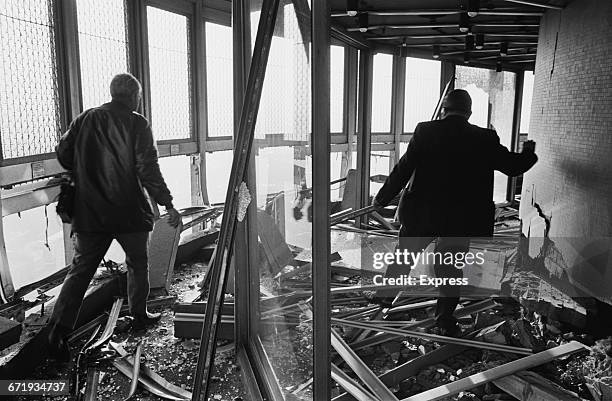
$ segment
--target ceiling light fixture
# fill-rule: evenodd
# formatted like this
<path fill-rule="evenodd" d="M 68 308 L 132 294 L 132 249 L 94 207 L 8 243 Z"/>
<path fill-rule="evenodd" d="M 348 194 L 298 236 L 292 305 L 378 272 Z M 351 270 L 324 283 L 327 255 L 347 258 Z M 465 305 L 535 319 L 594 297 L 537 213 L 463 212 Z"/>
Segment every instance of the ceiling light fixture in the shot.
<path fill-rule="evenodd" d="M 357 16 L 359 9 L 358 0 L 347 0 L 347 7 L 346 11 L 347 15 L 353 17 Z"/>
<path fill-rule="evenodd" d="M 369 23 L 369 18 L 367 13 L 363 13 L 358 15 L 359 31 L 359 32 L 364 33 L 368 31 Z"/>
<path fill-rule="evenodd" d="M 484 34 L 480 33 L 478 34 L 476 34 L 475 41 L 475 48 L 480 50 L 484 48 Z"/>
<path fill-rule="evenodd" d="M 467 35 L 465 38 L 465 49 L 468 51 L 474 50 L 475 44 L 474 36 L 472 35 Z"/>
<path fill-rule="evenodd" d="M 502 42 L 500 46 L 500 54 L 503 58 L 504 57 L 508 55 L 508 43 L 506 42 Z"/>
<path fill-rule="evenodd" d="M 432 57 L 435 59 L 439 59 L 440 57 L 440 46 L 438 45 L 434 45 L 433 48 L 433 52 Z"/>
<path fill-rule="evenodd" d="M 459 30 L 464 33 L 465 33 L 469 32 L 470 28 L 470 22 L 467 13 L 461 13 L 460 15 Z"/>
<path fill-rule="evenodd" d="M 478 0 L 469 0 L 468 4 L 467 15 L 472 18 L 476 17 L 478 15 L 480 7 L 480 1 Z"/>

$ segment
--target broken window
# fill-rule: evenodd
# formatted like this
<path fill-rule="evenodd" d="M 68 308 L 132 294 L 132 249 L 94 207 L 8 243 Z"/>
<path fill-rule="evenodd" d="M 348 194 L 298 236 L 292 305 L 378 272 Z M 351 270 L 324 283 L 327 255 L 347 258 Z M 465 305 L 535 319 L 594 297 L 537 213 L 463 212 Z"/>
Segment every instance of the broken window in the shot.
<path fill-rule="evenodd" d="M 388 176 L 390 171 L 391 155 L 391 151 L 371 151 L 370 168 L 370 195 L 375 196 L 378 192 L 382 186 L 384 182 L 384 177 L 380 176 Z"/>
<path fill-rule="evenodd" d="M 217 151 L 210 153 L 206 153 L 205 157 L 206 163 L 206 189 L 209 201 L 212 204 L 221 203 L 225 202 L 230 174 L 232 166 L 233 156 L 233 150 L 226 150 L 224 151 Z"/>
<path fill-rule="evenodd" d="M 311 261 L 312 237 L 312 172 L 313 158 L 310 154 L 311 126 L 311 77 L 310 22 L 308 16 L 297 15 L 293 2 L 280 6 L 272 40 L 262 91 L 262 96 L 256 124 L 256 182 L 249 187 L 255 208 L 250 209 L 256 214 L 257 226 L 248 228 L 256 231 L 259 242 L 257 259 L 250 262 L 258 268 L 259 281 L 252 290 L 273 298 L 266 301 L 263 297 L 258 306 L 262 316 L 256 330 L 272 370 L 278 379 L 281 388 L 288 394 L 312 377 L 312 323 L 308 311 L 292 310 L 280 310 L 273 314 L 265 311 L 282 307 L 276 296 L 296 285 L 307 290 L 312 287 L 308 266 L 303 269 L 304 275 L 289 276 L 293 270 Z M 287 366 L 288 359 L 292 365 Z"/>
<path fill-rule="evenodd" d="M 7 159 L 49 153 L 53 151 L 61 131 L 60 93 L 58 85 L 55 28 L 55 2 L 51 0 L 3 0 L 0 4 L 0 50 L 3 60 L 0 66 L 0 125 L 2 158 Z"/>
<path fill-rule="evenodd" d="M 83 111 L 110 101 L 109 84 L 114 75 L 129 71 L 125 4 L 123 0 L 77 0 L 77 12 L 80 68 Z"/>
<path fill-rule="evenodd" d="M 483 127 L 495 129 L 500 139 L 500 143 L 512 150 L 512 126 L 514 115 L 514 107 L 516 74 L 511 72 L 497 72 L 493 70 L 462 66 L 457 65 L 456 70 L 456 77 L 455 88 L 467 90 L 472 98 L 472 115 L 469 121 L 473 124 Z M 496 171 L 494 183 L 494 201 L 499 203 L 507 201 L 508 191 L 508 176 Z"/>
<path fill-rule="evenodd" d="M 42 279 L 66 266 L 63 227 L 62 223 L 55 211 L 56 203 L 46 206 L 42 206 L 3 217 L 4 239 L 8 258 L 8 262 L 15 289 Z"/>

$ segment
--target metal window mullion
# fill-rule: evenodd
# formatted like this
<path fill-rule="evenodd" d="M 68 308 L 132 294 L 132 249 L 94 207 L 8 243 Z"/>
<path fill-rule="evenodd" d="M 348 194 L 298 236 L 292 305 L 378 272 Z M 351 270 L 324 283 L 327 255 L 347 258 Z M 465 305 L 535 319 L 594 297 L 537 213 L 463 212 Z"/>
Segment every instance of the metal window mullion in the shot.
<path fill-rule="evenodd" d="M 401 151 L 400 148 L 401 136 L 403 132 L 404 120 L 404 108 L 406 84 L 406 58 L 396 54 L 393 57 L 392 82 L 392 90 L 391 131 L 393 135 L 394 149 L 392 158 L 390 158 L 390 170 L 399 160 Z"/>
<path fill-rule="evenodd" d="M 145 0 L 133 0 L 128 2 L 127 12 L 128 14 L 128 41 L 130 72 L 141 82 L 143 89 L 143 97 L 140 112 L 150 120 L 151 114 L 150 79 L 149 68 L 146 7 Z"/>
<path fill-rule="evenodd" d="M 442 61 L 440 64 L 441 71 L 440 78 L 440 84 L 439 89 L 440 95 L 444 95 L 445 88 L 448 82 L 455 77 L 456 71 L 456 66 L 453 62 Z M 453 90 L 455 81 L 453 80 L 448 90 Z"/>
<path fill-rule="evenodd" d="M 3 219 L 0 215 L 0 303 L 7 303 L 13 298 L 15 291 L 7 255 L 3 224 Z M 2 209 L 2 200 L 0 197 L 0 212 Z"/>
<path fill-rule="evenodd" d="M 82 100 L 81 79 L 77 9 L 76 0 L 66 0 L 59 2 L 57 13 L 58 17 L 56 26 L 58 34 L 56 37 L 57 48 L 63 58 L 58 57 L 59 63 L 59 70 L 58 79 L 62 86 L 60 91 L 63 95 L 64 101 L 60 103 L 64 106 L 63 110 L 64 131 L 72 120 L 78 116 L 82 110 Z M 74 252 L 73 242 L 71 236 L 73 227 L 69 224 L 62 224 L 64 255 L 64 262 L 67 264 L 71 263 Z"/>
<path fill-rule="evenodd" d="M 245 220 L 237 224 L 236 233 L 235 249 L 242 252 L 235 251 L 235 277 L 235 291 L 236 302 L 235 317 L 235 329 L 236 347 L 249 347 L 252 339 L 258 335 L 259 315 L 259 266 L 257 262 L 258 240 L 256 214 L 256 205 L 247 207 L 247 214 Z M 233 64 L 234 86 L 233 108 L 234 112 L 234 131 L 238 131 L 240 123 L 240 117 L 247 84 L 251 57 L 250 0 L 232 1 L 233 34 Z M 252 153 L 249 159 L 245 182 L 251 193 L 256 195 L 256 169 L 254 157 Z"/>
<path fill-rule="evenodd" d="M 237 221 L 238 198 L 238 189 L 248 170 L 248 162 L 253 146 L 253 139 L 265 73 L 277 15 L 279 7 L 279 0 L 264 0 L 258 28 L 250 71 L 244 98 L 239 127 L 236 137 L 236 144 L 221 226 L 215 257 L 211 263 L 211 277 L 202 333 L 197 365 L 193 385 L 192 401 L 199 401 L 206 398 L 210 389 L 209 385 L 213 369 L 216 344 L 216 336 L 221 318 L 221 310 L 227 279 L 228 264 L 231 260 L 231 253 Z"/>
<path fill-rule="evenodd" d="M 370 50 L 360 50 L 359 70 L 358 119 L 357 152 L 357 179 L 356 202 L 356 210 L 365 207 L 369 202 L 369 185 L 370 163 L 372 102 L 373 54 Z M 356 227 L 360 227 L 363 218 L 359 217 L 355 222 Z"/>
<path fill-rule="evenodd" d="M 330 332 L 331 328 L 330 309 L 330 288 L 331 276 L 329 256 L 331 252 L 329 223 L 330 207 L 330 106 L 330 9 L 328 0 L 317 0 L 312 3 L 311 23 L 312 27 L 312 64 L 311 68 L 312 102 L 312 142 L 313 161 L 317 160 L 313 166 L 313 194 L 312 259 L 313 319 L 313 400 L 327 400 L 331 398 L 331 364 L 330 353 L 331 347 Z"/>
<path fill-rule="evenodd" d="M 516 152 L 518 151 L 520 136 L 520 129 L 522 110 L 522 103 L 524 83 L 524 72 L 516 73 L 514 106 L 513 113 L 511 145 L 511 151 Z M 509 177 L 507 191 L 507 201 L 513 202 L 516 194 L 517 177 Z"/>
<path fill-rule="evenodd" d="M 194 82 L 192 96 L 192 118 L 194 122 L 192 134 L 195 138 L 197 145 L 197 155 L 191 157 L 192 166 L 191 171 L 191 189 L 193 202 L 209 203 L 207 188 L 206 165 L 206 152 L 203 150 L 207 135 L 207 115 L 206 68 L 206 35 L 203 14 L 203 6 L 201 1 L 196 3 L 191 25 L 193 29 L 191 37 L 192 49 L 193 49 L 190 66 L 192 77 L 192 82 Z"/>
<path fill-rule="evenodd" d="M 344 75 L 344 85 L 343 89 L 344 93 L 343 100 L 343 130 L 346 136 L 347 149 L 343 157 L 341 175 L 342 177 L 346 177 L 348 170 L 352 168 L 352 154 L 354 147 L 356 132 L 357 98 L 358 66 L 358 50 L 350 46 L 345 46 Z M 343 186 L 341 193 L 343 195 Z"/>

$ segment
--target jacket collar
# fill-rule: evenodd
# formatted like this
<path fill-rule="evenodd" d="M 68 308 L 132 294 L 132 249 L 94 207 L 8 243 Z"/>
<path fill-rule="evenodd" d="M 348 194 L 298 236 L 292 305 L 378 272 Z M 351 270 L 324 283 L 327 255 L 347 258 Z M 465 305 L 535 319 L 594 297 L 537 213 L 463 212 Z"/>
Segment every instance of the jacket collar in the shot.
<path fill-rule="evenodd" d="M 118 100 L 114 99 L 109 102 L 103 105 L 103 106 L 107 106 L 115 109 L 127 112 L 131 112 L 132 111 L 129 107 L 129 106 Z"/>

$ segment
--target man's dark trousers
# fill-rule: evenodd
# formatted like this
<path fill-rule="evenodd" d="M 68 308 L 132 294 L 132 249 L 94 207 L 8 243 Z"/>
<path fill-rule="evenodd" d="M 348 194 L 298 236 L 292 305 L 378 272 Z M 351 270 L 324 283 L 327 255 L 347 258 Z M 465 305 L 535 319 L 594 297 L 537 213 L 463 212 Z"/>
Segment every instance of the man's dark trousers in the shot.
<path fill-rule="evenodd" d="M 131 316 L 146 316 L 146 302 L 149 292 L 148 265 L 148 251 L 149 232 L 119 233 L 74 233 L 73 237 L 75 254 L 71 266 L 65 279 L 59 296 L 55 305 L 51 319 L 51 324 L 61 330 L 68 331 L 73 330 L 86 291 L 100 263 L 110 246 L 113 239 L 116 239 L 126 253 L 128 299 Z"/>
<path fill-rule="evenodd" d="M 399 243 L 397 247 L 401 252 L 405 251 L 419 253 L 424 251 L 432 241 L 436 240 L 436 245 L 434 251 L 443 254 L 447 252 L 456 253 L 464 253 L 469 251 L 469 238 L 461 237 L 437 237 L 433 235 L 425 235 L 421 236 L 402 225 L 399 234 Z M 454 316 L 454 312 L 459 302 L 460 296 L 460 286 L 454 285 L 443 285 L 438 288 L 439 292 L 435 313 L 435 317 L 438 327 L 445 329 L 451 329 L 456 325 L 457 321 Z M 435 276 L 439 278 L 463 278 L 463 271 L 453 266 L 446 266 L 442 264 L 435 264 L 434 267 Z M 393 263 L 386 268 L 385 277 L 399 277 L 404 274 L 409 274 L 412 266 L 400 265 Z M 386 289 L 377 291 L 376 296 L 380 298 L 394 297 L 399 293 L 399 289 Z"/>

